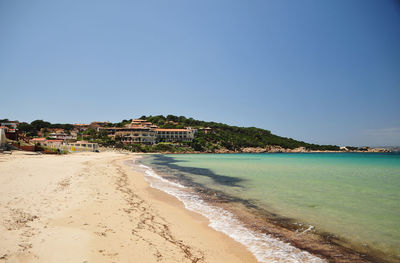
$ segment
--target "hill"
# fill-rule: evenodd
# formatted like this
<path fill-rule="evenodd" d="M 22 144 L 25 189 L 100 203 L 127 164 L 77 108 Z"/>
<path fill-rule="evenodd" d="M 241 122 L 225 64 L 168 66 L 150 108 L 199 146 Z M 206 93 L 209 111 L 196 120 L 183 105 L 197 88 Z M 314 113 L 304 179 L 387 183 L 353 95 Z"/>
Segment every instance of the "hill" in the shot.
<path fill-rule="evenodd" d="M 323 151 L 327 150 L 334 151 L 339 151 L 341 147 L 333 145 L 322 145 L 312 144 L 272 134 L 269 130 L 252 127 L 240 127 L 227 125 L 222 123 L 201 121 L 181 116 L 168 115 L 168 116 L 159 115 L 157 116 L 142 116 L 140 119 L 149 121 L 161 128 L 178 128 L 191 127 L 199 129 L 194 141 L 189 144 L 196 151 L 213 151 L 217 149 L 226 149 L 232 151 L 240 151 L 244 148 L 253 147 L 265 148 L 269 146 L 276 146 L 287 149 L 294 149 L 299 147 L 303 147 L 309 150 L 318 150 Z M 201 129 L 207 127 L 211 128 L 210 132 L 207 132 Z"/>
<path fill-rule="evenodd" d="M 307 150 L 314 151 L 340 151 L 340 147 L 333 145 L 322 145 L 312 144 L 272 134 L 269 130 L 253 127 L 243 127 L 233 126 L 221 123 L 197 120 L 181 116 L 167 115 L 167 116 L 160 115 L 156 116 L 143 116 L 139 118 L 152 123 L 160 128 L 185 128 L 190 127 L 198 130 L 193 141 L 184 141 L 173 143 L 160 142 L 154 145 L 132 144 L 123 144 L 118 137 L 110 137 L 105 130 L 97 129 L 89 125 L 87 129 L 83 131 L 77 131 L 72 124 L 54 124 L 41 120 L 36 120 L 30 123 L 19 123 L 18 129 L 29 137 L 34 137 L 39 135 L 39 131 L 43 130 L 47 134 L 49 129 L 60 128 L 69 134 L 73 131 L 77 134 L 77 139 L 85 139 L 107 147 L 123 148 L 128 150 L 142 152 L 248 152 L 265 152 L 288 151 L 302 147 L 301 151 Z M 109 127 L 123 127 L 131 124 L 131 120 L 123 120 L 117 123 L 104 122 L 102 126 Z"/>

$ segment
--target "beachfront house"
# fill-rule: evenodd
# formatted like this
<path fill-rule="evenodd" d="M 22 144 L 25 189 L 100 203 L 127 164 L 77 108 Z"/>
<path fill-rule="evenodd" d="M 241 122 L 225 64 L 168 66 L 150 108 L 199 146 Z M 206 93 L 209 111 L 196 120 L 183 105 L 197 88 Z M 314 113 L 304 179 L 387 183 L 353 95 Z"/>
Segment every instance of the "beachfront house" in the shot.
<path fill-rule="evenodd" d="M 40 145 L 40 146 L 53 148 L 72 152 L 96 151 L 100 148 L 99 147 L 97 143 L 93 143 L 85 141 L 70 142 L 66 142 L 63 140 L 58 139 L 52 140 L 48 140 L 45 138 L 35 138 L 30 141 L 36 145 Z"/>
<path fill-rule="evenodd" d="M 46 138 L 42 137 L 40 138 L 33 138 L 31 141 L 31 143 L 35 143 L 33 144 L 38 145 L 52 148 L 56 148 L 56 149 L 60 148 L 63 144 L 63 140 L 47 140 Z"/>
<path fill-rule="evenodd" d="M 98 151 L 99 147 L 97 143 L 93 143 L 86 141 L 78 141 L 76 142 L 63 144 L 62 149 L 72 152 L 76 152 L 93 151 Z"/>
<path fill-rule="evenodd" d="M 32 144 L 33 142 L 36 146 L 37 144 L 39 145 L 43 145 L 46 140 L 46 138 L 42 137 L 38 138 L 33 138 L 31 141 Z"/>
<path fill-rule="evenodd" d="M 45 140 L 47 141 L 43 142 L 43 145 L 48 147 L 53 148 L 59 149 L 63 144 L 63 140 Z"/>

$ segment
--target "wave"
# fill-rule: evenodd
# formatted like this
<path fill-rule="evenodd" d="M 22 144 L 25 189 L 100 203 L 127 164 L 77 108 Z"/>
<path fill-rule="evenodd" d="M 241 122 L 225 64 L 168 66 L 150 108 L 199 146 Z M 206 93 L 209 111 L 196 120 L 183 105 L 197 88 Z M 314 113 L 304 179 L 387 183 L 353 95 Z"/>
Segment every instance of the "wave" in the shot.
<path fill-rule="evenodd" d="M 193 192 L 190 188 L 164 178 L 156 173 L 152 168 L 142 164 L 137 164 L 133 167 L 143 171 L 144 177 L 151 187 L 161 190 L 179 199 L 184 205 L 186 209 L 200 214 L 206 217 L 210 221 L 209 226 L 218 231 L 222 232 L 236 241 L 247 247 L 253 254 L 259 262 L 280 262 L 301 263 L 306 262 L 315 263 L 326 262 L 326 261 L 307 252 L 299 249 L 278 239 L 266 234 L 257 232 L 245 227 L 232 213 L 222 208 L 208 204 L 200 196 Z"/>

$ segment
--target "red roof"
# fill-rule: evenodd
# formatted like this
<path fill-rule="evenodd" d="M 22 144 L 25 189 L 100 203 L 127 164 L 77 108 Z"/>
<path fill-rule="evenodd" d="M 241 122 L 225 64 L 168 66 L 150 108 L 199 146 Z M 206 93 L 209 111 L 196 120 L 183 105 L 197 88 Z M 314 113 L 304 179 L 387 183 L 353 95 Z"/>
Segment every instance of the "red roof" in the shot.
<path fill-rule="evenodd" d="M 32 141 L 44 141 L 47 139 L 45 138 L 33 138 Z"/>
<path fill-rule="evenodd" d="M 180 131 L 184 132 L 188 132 L 193 130 L 185 129 L 167 129 L 157 128 L 159 129 L 155 129 L 155 131 L 179 131 L 180 133 Z"/>

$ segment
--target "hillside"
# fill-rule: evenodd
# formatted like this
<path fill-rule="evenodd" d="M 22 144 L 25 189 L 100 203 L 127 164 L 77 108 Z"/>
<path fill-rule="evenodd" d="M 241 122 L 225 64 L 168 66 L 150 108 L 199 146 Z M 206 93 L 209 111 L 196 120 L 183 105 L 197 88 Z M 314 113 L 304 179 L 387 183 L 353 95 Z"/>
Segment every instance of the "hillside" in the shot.
<path fill-rule="evenodd" d="M 232 151 L 239 151 L 243 148 L 250 147 L 257 147 L 264 148 L 268 146 L 277 146 L 288 149 L 292 149 L 300 147 L 304 147 L 310 150 L 328 150 L 337 151 L 341 149 L 337 146 L 331 145 L 320 145 L 312 144 L 272 134 L 269 130 L 252 127 L 242 127 L 232 126 L 221 123 L 201 121 L 191 118 L 187 118 L 183 116 L 175 116 L 171 115 L 165 116 L 159 115 L 157 116 L 142 116 L 140 119 L 149 121 L 157 125 L 161 128 L 178 128 L 191 127 L 199 129 L 195 139 L 190 145 L 195 151 L 211 151 L 222 148 Z M 206 133 L 200 129 L 207 127 L 211 128 L 211 132 Z"/>

